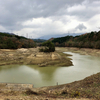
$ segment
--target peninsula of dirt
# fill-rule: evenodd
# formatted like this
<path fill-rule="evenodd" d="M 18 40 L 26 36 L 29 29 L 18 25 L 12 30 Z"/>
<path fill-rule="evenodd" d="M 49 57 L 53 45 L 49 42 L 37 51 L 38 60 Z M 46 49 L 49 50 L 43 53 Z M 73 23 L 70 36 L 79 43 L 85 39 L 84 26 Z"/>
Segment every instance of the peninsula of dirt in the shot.
<path fill-rule="evenodd" d="M 71 55 L 64 54 L 61 52 L 56 52 L 58 51 L 54 52 L 47 53 L 41 52 L 39 52 L 39 48 L 30 48 L 26 49 L 28 48 L 24 49 L 26 48 L 22 48 L 20 49 L 13 50 L 9 49 L 0 49 L 0 65 L 4 65 L 17 64 L 23 64 L 27 65 L 25 64 L 31 65 L 35 65 L 40 67 L 51 66 L 71 66 L 72 64 L 71 60 L 70 62 L 71 59 L 66 57 Z"/>

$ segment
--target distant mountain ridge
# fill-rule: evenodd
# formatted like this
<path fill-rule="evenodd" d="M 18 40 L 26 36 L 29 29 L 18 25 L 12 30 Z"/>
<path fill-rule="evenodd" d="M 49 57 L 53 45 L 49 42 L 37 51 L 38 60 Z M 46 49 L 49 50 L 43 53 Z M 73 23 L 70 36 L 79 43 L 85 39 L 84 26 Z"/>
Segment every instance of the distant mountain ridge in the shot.
<path fill-rule="evenodd" d="M 1 33 L 13 35 L 16 35 L 14 33 L 4 32 L 0 32 Z"/>
<path fill-rule="evenodd" d="M 35 41 L 33 42 L 41 43 L 47 41 L 44 39 L 31 39 Z"/>
<path fill-rule="evenodd" d="M 43 39 L 48 40 L 51 38 L 57 38 L 66 36 L 70 35 L 68 36 L 75 36 L 80 35 L 85 33 L 65 33 L 63 34 L 51 34 L 53 35 L 49 34 L 51 35 L 46 35 L 39 37 L 39 39 Z"/>

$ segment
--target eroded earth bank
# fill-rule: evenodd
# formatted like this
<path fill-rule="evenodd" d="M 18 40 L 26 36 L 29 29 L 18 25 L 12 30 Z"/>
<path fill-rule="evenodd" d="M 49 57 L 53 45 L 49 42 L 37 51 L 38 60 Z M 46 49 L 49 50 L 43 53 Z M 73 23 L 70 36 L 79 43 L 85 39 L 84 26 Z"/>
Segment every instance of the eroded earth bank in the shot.
<path fill-rule="evenodd" d="M 72 65 L 72 63 L 69 58 L 65 57 L 68 56 L 70 56 L 66 54 L 66 55 L 61 52 L 53 52 L 49 53 L 39 52 L 39 48 L 32 48 L 26 49 L 22 48 L 20 49 L 15 50 L 5 49 L 0 49 L 0 65 L 4 65 L 17 64 L 25 64 L 32 65 L 36 65 L 40 67 L 49 66 L 49 65 L 58 66 L 68 66 Z"/>

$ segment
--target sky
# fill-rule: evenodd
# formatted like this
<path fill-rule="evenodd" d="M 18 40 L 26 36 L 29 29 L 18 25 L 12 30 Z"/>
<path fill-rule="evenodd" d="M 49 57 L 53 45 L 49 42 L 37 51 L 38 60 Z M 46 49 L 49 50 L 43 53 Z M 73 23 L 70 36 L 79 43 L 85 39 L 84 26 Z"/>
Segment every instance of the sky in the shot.
<path fill-rule="evenodd" d="M 23 36 L 30 38 L 38 38 L 48 36 L 67 34 L 67 32 L 70 36 L 73 33 L 77 34 L 81 33 L 85 33 L 93 31 L 99 31 L 100 23 L 100 0 L 0 0 L 0 32 L 7 32 L 14 33 L 18 35 Z"/>

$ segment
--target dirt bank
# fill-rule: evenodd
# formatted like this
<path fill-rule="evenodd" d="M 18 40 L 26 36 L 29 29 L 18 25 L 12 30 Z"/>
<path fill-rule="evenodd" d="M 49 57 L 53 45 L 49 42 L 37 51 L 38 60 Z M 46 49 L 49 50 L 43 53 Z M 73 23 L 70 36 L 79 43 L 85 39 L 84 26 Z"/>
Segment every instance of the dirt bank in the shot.
<path fill-rule="evenodd" d="M 15 87 L 11 87 L 11 85 L 9 89 L 9 87 L 6 87 L 10 85 L 4 84 L 0 84 L 0 100 L 100 100 L 100 73 L 96 73 L 98 74 L 95 74 L 84 79 L 80 81 L 73 82 L 68 84 L 61 85 L 48 87 L 36 88 L 31 88 L 33 87 L 27 88 L 17 88 L 15 83 Z"/>
<path fill-rule="evenodd" d="M 99 58 L 100 54 L 100 49 L 94 49 L 84 48 L 80 48 L 66 47 L 56 47 L 56 50 L 60 52 L 70 52 L 79 53 L 83 55 L 87 55 L 98 56 Z"/>
<path fill-rule="evenodd" d="M 90 98 L 88 99 L 93 100 L 97 99 L 95 100 L 100 100 L 100 73 L 99 73 L 92 75 L 80 81 L 73 82 L 69 84 L 62 85 L 56 86 L 47 87 L 39 88 L 38 92 L 43 94 L 43 93 L 50 96 L 50 95 L 53 96 L 59 97 L 72 98 Z"/>
<path fill-rule="evenodd" d="M 4 65 L 17 64 L 23 64 L 36 65 L 41 67 L 48 66 L 52 66 L 50 65 L 57 66 L 68 66 L 72 65 L 72 63 L 69 58 L 65 57 L 69 55 L 64 55 L 60 52 L 55 52 L 47 53 L 39 52 L 39 48 L 32 48 L 26 49 L 22 48 L 20 49 L 15 50 L 5 49 L 0 49 L 0 65 Z"/>

